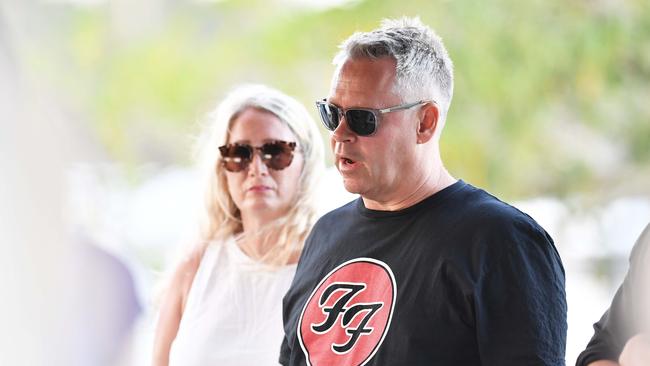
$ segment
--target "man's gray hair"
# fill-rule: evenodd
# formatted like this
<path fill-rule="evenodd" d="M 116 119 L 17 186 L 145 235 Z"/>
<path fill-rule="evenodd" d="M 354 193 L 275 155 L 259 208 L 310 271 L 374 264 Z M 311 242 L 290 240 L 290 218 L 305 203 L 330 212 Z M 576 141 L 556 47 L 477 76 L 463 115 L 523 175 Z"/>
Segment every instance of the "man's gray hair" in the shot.
<path fill-rule="evenodd" d="M 383 57 L 393 57 L 396 61 L 396 80 L 393 92 L 400 96 L 403 102 L 413 102 L 419 100 L 435 100 L 441 109 L 441 117 L 445 119 L 453 94 L 453 65 L 441 39 L 431 28 L 423 24 L 418 17 L 414 18 L 404 17 L 400 19 L 384 19 L 379 28 L 369 32 L 356 32 L 341 44 L 339 53 L 335 56 L 333 62 L 339 73 L 342 66 L 348 59 L 363 58 L 377 59 Z"/>

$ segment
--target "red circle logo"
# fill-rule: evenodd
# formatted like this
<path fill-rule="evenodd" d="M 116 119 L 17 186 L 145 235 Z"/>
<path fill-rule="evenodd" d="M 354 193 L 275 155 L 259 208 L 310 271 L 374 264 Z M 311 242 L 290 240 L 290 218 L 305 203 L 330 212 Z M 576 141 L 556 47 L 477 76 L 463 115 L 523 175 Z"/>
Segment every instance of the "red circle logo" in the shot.
<path fill-rule="evenodd" d="M 308 365 L 317 366 L 335 365 L 340 366 L 361 366 L 368 362 L 379 348 L 390 326 L 397 290 L 394 276 L 389 266 L 383 262 L 370 258 L 356 258 L 340 265 L 323 278 L 309 298 L 303 309 L 298 326 L 298 337 Z"/>

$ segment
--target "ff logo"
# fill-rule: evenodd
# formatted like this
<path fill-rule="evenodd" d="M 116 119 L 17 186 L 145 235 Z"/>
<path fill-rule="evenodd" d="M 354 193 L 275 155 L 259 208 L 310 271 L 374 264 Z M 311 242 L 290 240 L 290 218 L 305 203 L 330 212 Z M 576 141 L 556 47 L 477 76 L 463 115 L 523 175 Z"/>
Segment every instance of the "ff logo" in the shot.
<path fill-rule="evenodd" d="M 379 348 L 390 326 L 397 290 L 394 275 L 386 263 L 370 258 L 357 258 L 341 264 L 322 279 L 305 304 L 298 325 L 298 337 L 308 365 L 315 366 L 335 365 L 340 366 L 363 366 L 372 358 Z"/>

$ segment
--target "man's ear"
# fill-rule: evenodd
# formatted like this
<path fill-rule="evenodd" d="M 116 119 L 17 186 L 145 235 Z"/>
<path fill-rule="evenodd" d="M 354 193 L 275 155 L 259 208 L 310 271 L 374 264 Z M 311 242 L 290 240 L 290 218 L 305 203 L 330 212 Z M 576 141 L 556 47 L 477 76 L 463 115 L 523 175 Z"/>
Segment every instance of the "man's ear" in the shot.
<path fill-rule="evenodd" d="M 417 132 L 417 143 L 422 144 L 428 142 L 435 134 L 439 125 L 439 110 L 438 106 L 434 103 L 429 102 L 422 107 L 419 113 L 420 121 Z"/>

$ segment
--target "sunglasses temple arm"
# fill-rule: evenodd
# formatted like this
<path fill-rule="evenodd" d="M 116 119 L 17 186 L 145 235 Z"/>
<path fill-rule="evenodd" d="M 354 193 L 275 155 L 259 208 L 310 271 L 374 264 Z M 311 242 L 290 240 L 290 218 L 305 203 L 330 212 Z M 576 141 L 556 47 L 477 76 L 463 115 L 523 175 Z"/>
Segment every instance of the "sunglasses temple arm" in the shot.
<path fill-rule="evenodd" d="M 400 110 L 409 109 L 417 105 L 419 105 L 427 103 L 429 101 L 423 100 L 415 102 L 389 108 L 377 110 L 382 114 Z"/>

